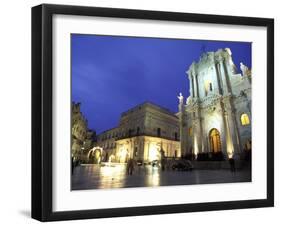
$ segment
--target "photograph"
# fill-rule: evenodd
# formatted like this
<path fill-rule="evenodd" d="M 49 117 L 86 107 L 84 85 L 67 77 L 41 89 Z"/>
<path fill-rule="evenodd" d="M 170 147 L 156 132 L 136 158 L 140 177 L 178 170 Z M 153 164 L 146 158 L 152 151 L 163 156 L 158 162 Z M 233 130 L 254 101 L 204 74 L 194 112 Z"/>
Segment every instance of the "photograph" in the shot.
<path fill-rule="evenodd" d="M 252 43 L 226 40 L 206 40 L 104 35 L 71 33 L 71 105 L 71 149 L 69 153 L 71 175 L 64 175 L 71 177 L 71 190 L 134 188 L 141 187 L 178 186 L 187 185 L 233 183 L 251 183 L 252 179 L 252 61 Z"/>

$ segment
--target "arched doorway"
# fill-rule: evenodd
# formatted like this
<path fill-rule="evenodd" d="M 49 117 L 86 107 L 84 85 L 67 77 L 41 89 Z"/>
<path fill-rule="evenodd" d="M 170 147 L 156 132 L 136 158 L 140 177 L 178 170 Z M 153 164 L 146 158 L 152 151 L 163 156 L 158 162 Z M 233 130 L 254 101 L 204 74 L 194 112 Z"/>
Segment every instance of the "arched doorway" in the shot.
<path fill-rule="evenodd" d="M 213 128 L 213 130 L 212 128 L 209 134 L 210 146 L 210 148 L 211 152 L 216 153 L 223 151 L 221 149 L 221 140 L 219 131 L 217 129 Z"/>
<path fill-rule="evenodd" d="M 96 147 L 92 149 L 91 149 L 88 154 L 88 159 L 89 163 L 97 164 L 101 163 L 102 157 L 102 148 Z"/>

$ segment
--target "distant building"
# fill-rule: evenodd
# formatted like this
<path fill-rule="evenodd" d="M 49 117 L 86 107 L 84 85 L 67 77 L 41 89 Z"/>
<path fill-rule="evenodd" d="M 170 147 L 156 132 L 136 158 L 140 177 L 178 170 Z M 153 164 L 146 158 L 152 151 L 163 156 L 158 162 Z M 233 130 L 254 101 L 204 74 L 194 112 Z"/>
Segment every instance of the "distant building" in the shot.
<path fill-rule="evenodd" d="M 117 127 L 105 131 L 98 135 L 97 138 L 97 142 L 95 145 L 95 147 L 100 147 L 100 149 L 95 149 L 98 150 L 104 150 L 103 155 L 103 160 L 106 161 L 115 161 L 116 146 L 116 142 L 115 142 L 119 135 L 119 128 Z"/>
<path fill-rule="evenodd" d="M 118 127 L 105 131 L 97 136 L 96 150 L 100 151 L 104 161 L 111 161 L 125 163 L 128 159 L 132 158 L 138 161 L 146 162 L 150 162 L 154 160 L 159 160 L 163 157 L 180 157 L 181 155 L 179 136 L 179 123 L 178 118 L 175 114 L 168 110 L 152 103 L 146 102 L 135 107 L 123 113 L 122 114 Z"/>
<path fill-rule="evenodd" d="M 71 152 L 73 157 L 78 160 L 85 160 L 86 162 L 88 151 L 93 147 L 93 143 L 96 135 L 94 130 L 88 130 L 88 123 L 86 119 L 83 115 L 80 109 L 80 103 L 76 103 L 72 102 L 72 130 L 71 128 L 72 139 Z"/>
<path fill-rule="evenodd" d="M 240 66 L 242 73 L 238 73 L 232 59 L 231 50 L 227 48 L 212 52 L 203 53 L 198 63 L 193 62 L 187 72 L 190 86 L 190 95 L 185 102 L 183 96 L 179 96 L 179 113 L 177 114 L 180 120 L 180 131 L 181 149 L 184 156 L 193 155 L 196 157 L 206 154 L 210 157 L 219 156 L 223 156 L 226 158 L 239 158 L 244 156 L 245 152 L 251 150 L 251 72 L 246 66 L 241 63 Z"/>

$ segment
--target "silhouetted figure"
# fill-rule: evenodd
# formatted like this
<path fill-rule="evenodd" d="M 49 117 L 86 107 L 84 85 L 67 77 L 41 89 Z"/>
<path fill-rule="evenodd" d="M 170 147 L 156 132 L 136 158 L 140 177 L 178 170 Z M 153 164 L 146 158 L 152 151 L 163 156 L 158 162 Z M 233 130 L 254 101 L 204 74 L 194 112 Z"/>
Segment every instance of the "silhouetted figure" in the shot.
<path fill-rule="evenodd" d="M 235 160 L 233 158 L 229 158 L 229 160 L 230 168 L 231 172 L 235 173 L 236 170 L 235 165 Z"/>
<path fill-rule="evenodd" d="M 166 161 L 165 154 L 163 149 L 162 148 L 160 152 L 161 156 L 161 160 L 160 164 L 161 162 L 161 167 L 162 171 L 164 171 L 166 167 Z"/>
<path fill-rule="evenodd" d="M 74 157 L 72 157 L 71 160 L 72 174 L 74 173 L 75 164 L 74 159 Z"/>
<path fill-rule="evenodd" d="M 132 158 L 128 160 L 127 167 L 127 175 L 132 175 L 133 174 L 134 166 L 134 161 Z"/>

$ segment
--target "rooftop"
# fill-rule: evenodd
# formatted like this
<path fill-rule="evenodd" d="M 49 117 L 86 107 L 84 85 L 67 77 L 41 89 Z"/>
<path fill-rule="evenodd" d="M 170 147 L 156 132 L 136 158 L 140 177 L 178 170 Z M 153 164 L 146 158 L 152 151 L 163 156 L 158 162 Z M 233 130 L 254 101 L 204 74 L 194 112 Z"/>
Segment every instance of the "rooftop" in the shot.
<path fill-rule="evenodd" d="M 135 111 L 140 109 L 144 107 L 149 107 L 154 108 L 154 109 L 170 115 L 176 117 L 175 112 L 173 112 L 167 108 L 165 108 L 157 104 L 153 103 L 149 101 L 146 101 L 146 102 L 139 104 L 134 107 L 131 108 L 124 112 L 122 112 L 121 116 L 124 116 Z"/>

